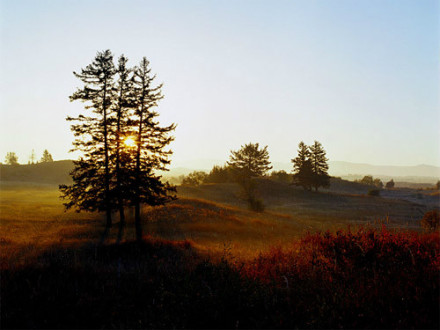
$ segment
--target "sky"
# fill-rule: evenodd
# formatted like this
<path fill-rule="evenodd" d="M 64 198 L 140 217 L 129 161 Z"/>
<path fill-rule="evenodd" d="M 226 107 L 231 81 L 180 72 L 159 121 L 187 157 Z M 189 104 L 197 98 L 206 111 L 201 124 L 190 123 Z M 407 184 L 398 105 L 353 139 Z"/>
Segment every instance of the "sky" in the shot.
<path fill-rule="evenodd" d="M 17 152 L 20 163 L 27 163 L 33 149 L 39 159 L 46 148 L 56 160 L 77 158 L 79 154 L 69 153 L 73 139 L 66 116 L 84 112 L 83 104 L 69 101 L 69 97 L 82 83 L 72 74 L 90 64 L 98 51 L 110 49 L 116 57 L 124 53 L 136 66 L 144 55 L 149 59 L 158 83 L 162 81 L 164 98 L 157 107 L 161 124 L 177 123 L 172 145 L 172 167 L 227 161 L 230 152 L 250 142 L 268 146 L 271 161 L 287 163 L 296 156 L 298 142 L 312 144 L 315 139 L 322 143 L 330 160 L 387 165 L 407 166 L 425 164 L 440 166 L 440 48 L 439 1 L 419 0 L 391 0 L 224 1 L 110 1 L 78 0 L 74 1 L 0 0 L 0 160 L 4 161 L 7 151 Z"/>

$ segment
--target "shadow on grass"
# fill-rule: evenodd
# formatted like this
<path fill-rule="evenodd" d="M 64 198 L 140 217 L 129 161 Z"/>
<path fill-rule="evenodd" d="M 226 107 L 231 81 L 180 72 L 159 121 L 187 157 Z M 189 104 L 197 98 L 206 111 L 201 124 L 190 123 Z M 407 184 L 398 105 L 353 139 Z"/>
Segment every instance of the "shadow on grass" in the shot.
<path fill-rule="evenodd" d="M 215 262 L 200 256 L 188 241 L 173 242 L 148 237 L 142 242 L 129 241 L 122 244 L 95 245 L 90 243 L 78 246 L 53 245 L 29 264 L 13 269 L 2 269 L 1 280 L 2 289 L 1 328 L 366 328 L 438 328 L 438 270 L 439 266 L 438 235 L 426 238 L 415 235 L 405 236 L 371 232 L 345 233 L 307 236 L 299 244 L 300 252 L 275 250 L 247 264 L 232 264 L 223 259 Z M 359 289 L 366 294 L 365 299 L 359 299 Z"/>

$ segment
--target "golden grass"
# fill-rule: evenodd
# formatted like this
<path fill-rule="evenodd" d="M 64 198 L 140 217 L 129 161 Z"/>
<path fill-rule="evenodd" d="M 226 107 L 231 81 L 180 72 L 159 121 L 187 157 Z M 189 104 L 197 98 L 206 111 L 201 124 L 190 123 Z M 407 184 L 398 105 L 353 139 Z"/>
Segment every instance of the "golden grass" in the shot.
<path fill-rule="evenodd" d="M 400 217 L 411 220 L 420 218 L 421 209 L 408 202 L 355 195 L 313 194 L 289 187 L 271 186 L 266 188 L 272 193 L 262 196 L 267 210 L 262 213 L 256 213 L 248 210 L 245 202 L 240 200 L 238 187 L 229 183 L 223 185 L 205 185 L 195 188 L 179 188 L 178 193 L 179 199 L 164 206 L 154 208 L 148 207 L 143 208 L 145 234 L 171 240 L 190 240 L 196 248 L 205 253 L 242 258 L 250 258 L 268 250 L 272 246 L 282 246 L 290 243 L 307 232 L 334 230 L 383 219 L 391 222 Z M 103 217 L 99 214 L 65 212 L 57 186 L 52 185 L 10 184 L 2 184 L 0 196 L 0 255 L 2 262 L 19 263 L 27 257 L 35 256 L 49 246 L 56 244 L 81 244 L 98 239 L 103 229 Z M 127 209 L 127 228 L 125 236 L 127 240 L 135 238 L 133 223 L 132 210 Z M 110 236 L 110 241 L 114 241 L 117 233 L 117 216 L 114 217 L 115 225 Z"/>

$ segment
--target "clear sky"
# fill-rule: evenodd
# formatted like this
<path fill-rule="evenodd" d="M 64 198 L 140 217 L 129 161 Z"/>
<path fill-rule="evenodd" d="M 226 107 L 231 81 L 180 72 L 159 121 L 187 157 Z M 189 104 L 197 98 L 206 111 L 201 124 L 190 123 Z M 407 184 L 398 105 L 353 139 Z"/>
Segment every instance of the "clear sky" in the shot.
<path fill-rule="evenodd" d="M 68 97 L 81 84 L 72 74 L 92 61 L 97 51 L 109 49 L 118 57 L 123 52 L 134 66 L 144 55 L 148 58 L 159 82 L 164 82 L 164 97 L 159 108 L 161 124 L 178 123 L 172 147 L 174 166 L 184 166 L 200 159 L 217 159 L 226 161 L 230 152 L 249 142 L 257 142 L 268 147 L 272 162 L 288 162 L 295 156 L 298 143 L 302 140 L 310 145 L 315 138 L 322 143 L 330 160 L 393 165 L 440 164 L 440 108 L 439 103 L 440 51 L 439 2 L 426 0 L 401 0 L 243 1 L 86 1 L 0 0 L 0 88 L 1 129 L 0 157 L 3 162 L 7 151 L 16 151 L 21 163 L 26 163 L 33 148 L 39 159 L 44 149 L 48 149 L 55 159 L 75 158 L 69 151 L 73 138 L 65 118 L 82 110 L 82 103 L 70 103 Z"/>

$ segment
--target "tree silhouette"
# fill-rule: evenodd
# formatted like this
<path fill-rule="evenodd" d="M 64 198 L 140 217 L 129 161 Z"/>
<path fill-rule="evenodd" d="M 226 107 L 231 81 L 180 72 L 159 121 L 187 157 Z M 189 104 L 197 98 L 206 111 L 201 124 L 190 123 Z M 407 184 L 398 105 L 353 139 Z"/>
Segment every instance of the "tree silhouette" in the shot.
<path fill-rule="evenodd" d="M 245 200 L 247 201 L 250 208 L 255 211 L 260 212 L 264 210 L 264 206 L 261 200 L 256 198 L 256 182 L 252 178 L 264 176 L 271 168 L 267 146 L 261 149 L 260 150 L 259 143 L 251 143 L 243 145 L 239 151 L 231 151 L 230 160 L 226 163 L 233 169 L 235 180 L 242 188 Z"/>
<path fill-rule="evenodd" d="M 331 184 L 329 184 L 328 166 L 327 162 L 326 153 L 321 143 L 315 140 L 313 145 L 309 147 L 310 153 L 310 159 L 313 175 L 312 185 L 315 189 L 316 192 L 319 187 L 327 187 Z"/>
<path fill-rule="evenodd" d="M 49 162 L 53 162 L 53 160 L 52 155 L 47 151 L 49 150 L 45 149 L 42 156 L 40 160 L 41 163 Z"/>
<path fill-rule="evenodd" d="M 313 186 L 316 192 L 319 187 L 327 187 L 330 185 L 329 180 L 330 178 L 327 172 L 328 168 L 326 153 L 320 142 L 314 141 L 313 145 L 309 147 L 302 140 L 298 146 L 298 156 L 291 160 L 293 164 L 293 184 L 301 186 L 306 190 L 311 190 Z"/>
<path fill-rule="evenodd" d="M 133 81 L 132 70 L 127 67 L 128 59 L 123 55 L 119 57 L 116 72 L 117 76 L 115 89 L 117 97 L 117 101 L 115 102 L 116 124 L 116 128 L 114 137 L 114 141 L 116 145 L 115 151 L 116 183 L 116 187 L 115 192 L 117 200 L 120 219 L 117 242 L 121 241 L 124 233 L 125 225 L 124 200 L 124 179 L 128 174 L 127 165 L 130 159 L 130 157 L 124 145 L 124 139 L 129 132 L 126 132 L 130 119 L 130 110 L 134 108 L 135 105 L 133 97 Z"/>
<path fill-rule="evenodd" d="M 80 150 L 84 156 L 74 162 L 74 168 L 71 175 L 74 182 L 72 186 L 61 185 L 60 189 L 64 198 L 69 199 L 64 205 L 68 208 L 75 207 L 80 210 L 95 211 L 106 211 L 106 229 L 103 237 L 107 236 L 112 224 L 111 212 L 115 208 L 112 204 L 111 188 L 110 157 L 111 147 L 109 143 L 111 133 L 111 109 L 114 102 L 114 81 L 115 69 L 113 61 L 113 56 L 109 50 L 98 52 L 93 62 L 79 73 L 73 73 L 84 85 L 72 94 L 69 100 L 74 101 L 78 100 L 86 103 L 85 109 L 89 109 L 93 112 L 89 116 L 81 115 L 75 118 L 69 116 L 66 120 L 74 122 L 71 127 L 75 137 L 73 150 Z"/>
<path fill-rule="evenodd" d="M 393 179 L 392 179 L 386 183 L 386 189 L 390 189 L 394 188 L 395 184 Z"/>
<path fill-rule="evenodd" d="M 35 160 L 36 158 L 34 149 L 33 148 L 30 157 L 29 155 L 29 160 L 28 164 L 35 164 Z"/>
<path fill-rule="evenodd" d="M 313 182 L 313 175 L 312 164 L 310 160 L 310 151 L 307 145 L 302 141 L 298 144 L 298 156 L 290 161 L 293 163 L 293 182 L 295 185 L 302 186 L 306 190 L 311 190 Z"/>
<path fill-rule="evenodd" d="M 18 161 L 18 157 L 15 152 L 8 152 L 5 158 L 5 163 L 9 165 L 19 165 Z"/>
<path fill-rule="evenodd" d="M 165 171 L 170 163 L 169 157 L 172 152 L 164 148 L 175 138 L 168 134 L 176 128 L 175 124 L 163 127 L 155 119 L 159 114 L 152 110 L 158 105 L 158 101 L 164 97 L 161 92 L 162 84 L 153 87 L 153 82 L 156 76 L 151 74 L 151 70 L 149 67 L 149 61 L 144 57 L 140 63 L 134 70 L 134 85 L 133 89 L 136 104 L 136 108 L 134 114 L 131 124 L 136 137 L 135 159 L 133 175 L 129 184 L 132 193 L 131 200 L 135 208 L 135 218 L 136 236 L 137 240 L 142 240 L 142 233 L 140 207 L 141 203 L 149 205 L 161 205 L 175 197 L 171 194 L 175 191 L 175 187 L 161 181 L 161 177 L 156 173 L 158 170 Z"/>
<path fill-rule="evenodd" d="M 231 151 L 230 160 L 226 163 L 230 166 L 235 170 L 241 173 L 242 176 L 249 177 L 260 177 L 265 175 L 267 171 L 271 169 L 269 158 L 269 154 L 266 146 L 260 150 L 259 143 L 249 143 L 242 146 L 240 150 L 236 151 Z"/>

